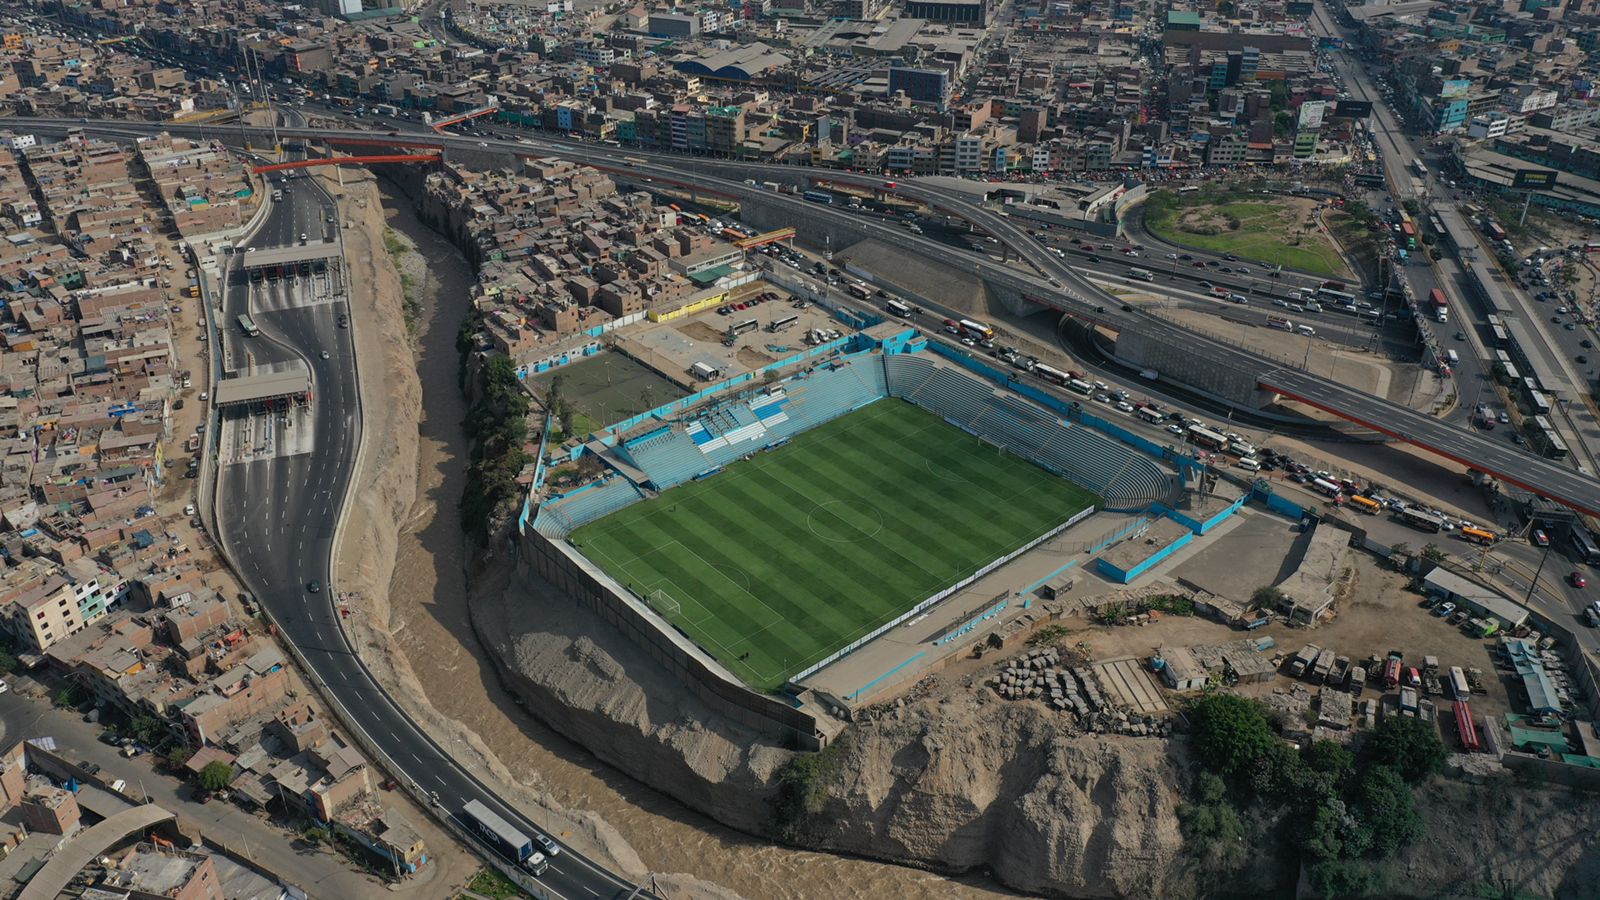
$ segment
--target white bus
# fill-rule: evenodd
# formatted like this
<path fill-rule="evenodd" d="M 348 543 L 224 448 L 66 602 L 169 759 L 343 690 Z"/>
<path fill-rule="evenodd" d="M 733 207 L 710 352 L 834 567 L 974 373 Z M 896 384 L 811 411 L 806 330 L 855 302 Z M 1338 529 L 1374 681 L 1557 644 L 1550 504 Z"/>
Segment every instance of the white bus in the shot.
<path fill-rule="evenodd" d="M 886 310 L 893 315 L 903 318 L 911 318 L 913 315 L 913 310 L 911 306 L 899 300 L 890 300 L 886 305 Z"/>
<path fill-rule="evenodd" d="M 1354 306 L 1357 300 L 1353 294 L 1324 287 L 1319 287 L 1314 294 L 1318 299 L 1332 302 L 1344 306 Z"/>
<path fill-rule="evenodd" d="M 1066 385 L 1072 378 L 1066 373 L 1043 364 L 1039 364 L 1032 369 L 1032 373 L 1045 380 L 1058 385 Z"/>
<path fill-rule="evenodd" d="M 1202 189 L 1197 185 L 1187 185 L 1180 188 L 1178 192 L 1181 194 L 1185 194 L 1197 192 Z"/>
<path fill-rule="evenodd" d="M 1166 417 L 1162 413 L 1147 406 L 1141 406 L 1136 408 L 1136 413 L 1139 418 L 1149 423 L 1154 424 L 1164 421 Z"/>
<path fill-rule="evenodd" d="M 1228 444 L 1228 438 L 1224 435 L 1198 425 L 1190 425 L 1186 432 L 1191 443 L 1208 449 L 1220 451 L 1226 448 Z"/>
<path fill-rule="evenodd" d="M 1070 379 L 1065 386 L 1070 390 L 1084 396 L 1088 396 L 1092 394 L 1094 390 L 1093 384 L 1077 379 Z"/>

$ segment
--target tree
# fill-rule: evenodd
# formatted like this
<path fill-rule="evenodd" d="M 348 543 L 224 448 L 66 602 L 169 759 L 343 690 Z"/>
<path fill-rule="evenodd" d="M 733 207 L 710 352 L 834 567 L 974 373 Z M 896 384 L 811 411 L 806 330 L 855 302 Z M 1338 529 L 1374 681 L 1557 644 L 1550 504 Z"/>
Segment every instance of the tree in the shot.
<path fill-rule="evenodd" d="M 1255 606 L 1268 609 L 1277 609 L 1286 599 L 1285 594 L 1277 587 L 1270 585 L 1264 585 L 1257 588 L 1252 594 L 1252 601 Z"/>
<path fill-rule="evenodd" d="M 1267 759 L 1277 741 L 1258 704 L 1251 700 L 1228 694 L 1213 694 L 1201 697 L 1191 704 L 1189 712 L 1195 726 L 1193 734 L 1194 747 L 1202 760 L 1211 771 L 1225 778 L 1237 778 L 1249 774 L 1259 762 Z"/>
<path fill-rule="evenodd" d="M 1382 720 L 1374 730 L 1366 743 L 1366 755 L 1372 764 L 1391 768 L 1408 782 L 1416 783 L 1442 770 L 1447 754 L 1436 728 L 1415 718 L 1392 716 Z"/>
<path fill-rule="evenodd" d="M 1303 801 L 1314 802 L 1318 799 L 1338 796 L 1354 770 L 1354 755 L 1341 745 L 1325 740 L 1318 740 L 1307 747 L 1301 756 L 1301 765 L 1295 774 L 1298 776 L 1295 792 Z"/>
<path fill-rule="evenodd" d="M 234 770 L 230 764 L 217 760 L 207 763 L 198 774 L 198 782 L 201 787 L 210 791 L 217 791 L 226 788 L 234 778 Z"/>
<path fill-rule="evenodd" d="M 1409 555 L 1409 544 L 1405 542 L 1400 542 L 1391 546 L 1391 555 L 1395 555 L 1402 556 Z"/>
<path fill-rule="evenodd" d="M 1371 837 L 1368 854 L 1383 858 L 1390 858 L 1401 848 L 1414 842 L 1423 833 L 1424 824 L 1416 809 L 1411 790 L 1399 772 L 1387 765 L 1375 765 L 1368 768 L 1357 781 L 1352 800 L 1354 810 Z"/>
<path fill-rule="evenodd" d="M 1421 549 L 1420 554 L 1423 559 L 1435 563 L 1442 562 L 1449 555 L 1436 545 L 1430 542 Z"/>
<path fill-rule="evenodd" d="M 1319 863 L 1311 867 L 1308 874 L 1311 885 L 1320 895 L 1328 900 L 1377 896 L 1382 892 L 1383 883 L 1379 873 L 1369 865 L 1345 860 L 1336 860 Z"/>
<path fill-rule="evenodd" d="M 1305 823 L 1305 829 L 1300 841 L 1300 848 L 1307 862 L 1314 863 L 1363 856 L 1370 845 L 1370 832 L 1343 800 L 1333 798 L 1320 803 L 1314 813 Z"/>
<path fill-rule="evenodd" d="M 0 649 L 0 675 L 8 675 L 15 671 L 17 664 L 17 660 L 14 654 L 5 649 Z"/>
<path fill-rule="evenodd" d="M 128 732 L 135 740 L 147 746 L 153 746 L 159 743 L 165 732 L 163 724 L 159 719 L 148 715 L 142 715 L 133 719 L 129 725 Z"/>

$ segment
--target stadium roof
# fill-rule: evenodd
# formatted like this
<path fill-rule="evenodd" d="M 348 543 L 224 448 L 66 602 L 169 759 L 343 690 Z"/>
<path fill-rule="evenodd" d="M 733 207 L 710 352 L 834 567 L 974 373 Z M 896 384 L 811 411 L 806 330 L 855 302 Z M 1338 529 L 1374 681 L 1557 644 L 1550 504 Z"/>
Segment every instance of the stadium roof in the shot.
<path fill-rule="evenodd" d="M 64 890 L 74 877 L 97 857 L 129 836 L 143 831 L 160 822 L 175 818 L 175 814 L 152 803 L 118 812 L 66 840 L 60 849 L 16 896 L 24 900 L 50 900 Z"/>

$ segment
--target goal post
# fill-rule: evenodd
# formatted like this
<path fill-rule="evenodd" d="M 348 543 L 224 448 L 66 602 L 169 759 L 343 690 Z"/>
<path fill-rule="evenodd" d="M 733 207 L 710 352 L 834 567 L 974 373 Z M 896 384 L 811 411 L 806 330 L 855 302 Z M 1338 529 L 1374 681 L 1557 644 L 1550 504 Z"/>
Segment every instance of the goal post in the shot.
<path fill-rule="evenodd" d="M 671 618 L 681 617 L 681 604 L 663 590 L 657 589 L 651 592 L 648 598 L 649 604 L 661 614 Z"/>

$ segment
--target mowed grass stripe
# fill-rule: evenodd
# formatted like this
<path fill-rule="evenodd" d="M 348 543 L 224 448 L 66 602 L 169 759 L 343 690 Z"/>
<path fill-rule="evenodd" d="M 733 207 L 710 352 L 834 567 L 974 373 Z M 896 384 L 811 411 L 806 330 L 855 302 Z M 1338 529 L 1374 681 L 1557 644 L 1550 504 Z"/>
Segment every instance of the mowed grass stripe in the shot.
<path fill-rule="evenodd" d="M 715 477 L 681 486 L 576 531 L 574 544 L 591 547 L 597 564 L 640 588 L 665 583 L 687 614 L 677 624 L 753 686 L 772 690 L 788 676 L 886 621 L 970 571 L 1012 551 L 1094 501 L 1093 495 L 1015 456 L 1005 455 L 914 405 L 886 399 L 799 436 L 787 446 L 732 465 Z M 695 623 L 688 620 L 699 606 L 711 616 Z M 748 574 L 749 591 L 726 573 Z"/>

